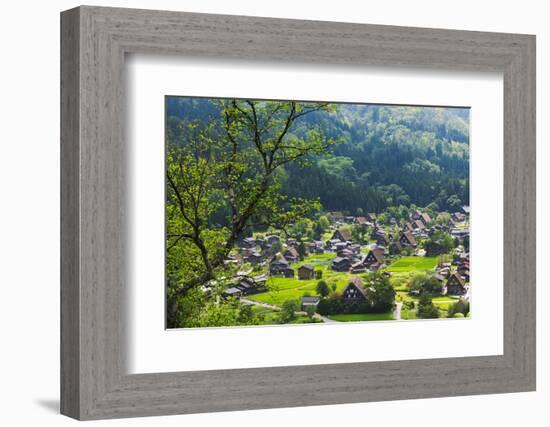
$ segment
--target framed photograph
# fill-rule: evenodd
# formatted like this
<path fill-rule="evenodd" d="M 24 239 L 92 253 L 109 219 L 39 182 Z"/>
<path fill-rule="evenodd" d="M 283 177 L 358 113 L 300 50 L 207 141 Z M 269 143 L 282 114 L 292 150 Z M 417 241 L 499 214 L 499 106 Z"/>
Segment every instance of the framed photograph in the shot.
<path fill-rule="evenodd" d="M 367 25 L 83 6 L 61 14 L 61 233 L 61 412 L 81 420 L 331 404 L 535 390 L 535 36 L 527 35 Z"/>

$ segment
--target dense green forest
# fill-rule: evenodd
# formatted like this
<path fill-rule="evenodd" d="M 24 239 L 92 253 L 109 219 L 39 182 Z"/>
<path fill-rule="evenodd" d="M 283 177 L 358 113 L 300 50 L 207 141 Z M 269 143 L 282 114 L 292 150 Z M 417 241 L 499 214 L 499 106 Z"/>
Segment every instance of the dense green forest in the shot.
<path fill-rule="evenodd" d="M 301 118 L 288 133 L 290 137 L 304 138 L 313 129 L 317 128 L 326 136 L 339 141 L 330 147 L 330 154 L 310 154 L 306 168 L 303 162 L 291 162 L 278 171 L 278 179 L 282 187 L 281 191 L 285 196 L 320 200 L 322 208 L 327 211 L 342 211 L 353 215 L 365 212 L 380 212 L 391 206 L 409 205 L 424 206 L 431 205 L 433 209 L 454 211 L 469 203 L 469 110 L 458 108 L 441 108 L 356 104 L 338 104 L 335 111 L 316 111 Z M 169 141 L 182 140 L 181 129 L 188 123 L 220 119 L 220 107 L 208 99 L 176 97 L 166 97 L 167 137 Z"/>

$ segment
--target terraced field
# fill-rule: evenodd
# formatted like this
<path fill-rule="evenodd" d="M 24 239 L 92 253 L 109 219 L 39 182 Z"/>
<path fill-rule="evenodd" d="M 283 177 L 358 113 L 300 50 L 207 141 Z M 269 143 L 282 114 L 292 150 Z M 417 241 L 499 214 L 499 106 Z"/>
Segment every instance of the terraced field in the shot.
<path fill-rule="evenodd" d="M 422 272 L 430 271 L 436 267 L 437 263 L 437 257 L 424 257 L 411 256 L 407 257 L 403 257 L 398 260 L 385 269 L 389 272 L 401 273 Z"/>

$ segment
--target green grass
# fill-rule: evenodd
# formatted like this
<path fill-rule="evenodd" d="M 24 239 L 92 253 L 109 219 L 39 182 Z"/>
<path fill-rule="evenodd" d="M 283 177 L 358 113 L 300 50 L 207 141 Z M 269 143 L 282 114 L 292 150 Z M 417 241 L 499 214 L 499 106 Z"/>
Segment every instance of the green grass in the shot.
<path fill-rule="evenodd" d="M 300 300 L 305 294 L 316 295 L 317 279 L 307 280 L 299 280 L 297 276 L 293 278 L 269 277 L 267 284 L 269 291 L 246 297 L 248 299 L 281 307 L 284 302 L 289 299 Z M 420 271 L 428 271 L 434 268 L 437 263 L 437 257 L 416 257 L 412 256 L 400 258 L 386 269 L 394 274 L 390 280 L 404 300 L 415 299 L 406 294 L 407 289 L 405 284 L 408 276 Z M 341 292 L 347 285 L 352 275 L 346 272 L 335 272 L 330 268 L 332 260 L 336 255 L 332 252 L 327 254 L 310 255 L 300 262 L 292 265 L 296 270 L 302 265 L 307 263 L 322 271 L 322 280 L 326 281 L 331 288 L 335 283 L 337 292 Z M 447 308 L 452 302 L 447 297 L 440 300 L 436 299 L 434 301 L 441 308 Z M 372 316 L 376 318 L 364 320 L 389 320 L 387 319 L 377 319 L 377 315 L 359 315 L 363 316 Z"/>
<path fill-rule="evenodd" d="M 416 319 L 416 310 L 410 310 L 404 307 L 402 307 L 401 312 L 401 319 L 404 320 L 412 320 Z"/>
<path fill-rule="evenodd" d="M 373 321 L 390 320 L 394 320 L 392 312 L 387 312 L 385 313 L 377 313 L 355 314 L 341 314 L 329 315 L 328 317 L 333 320 L 340 322 L 363 321 Z"/>
<path fill-rule="evenodd" d="M 267 284 L 270 291 L 246 297 L 248 299 L 278 306 L 282 306 L 285 300 L 292 299 L 300 299 L 306 293 L 312 295 L 316 295 L 317 279 L 307 280 L 299 280 L 296 275 L 294 278 L 272 277 L 269 278 Z M 346 272 L 334 272 L 330 267 L 332 259 L 336 256 L 333 252 L 324 254 L 317 254 L 308 256 L 302 261 L 291 266 L 297 270 L 302 265 L 307 263 L 313 265 L 315 269 L 323 271 L 322 280 L 326 281 L 330 287 L 336 283 L 336 290 L 341 291 L 347 284 L 351 275 Z"/>
<path fill-rule="evenodd" d="M 437 257 L 421 257 L 412 256 L 408 257 L 403 257 L 398 260 L 386 268 L 386 271 L 391 272 L 399 273 L 420 272 L 430 271 L 430 270 L 434 269 L 437 264 Z"/>

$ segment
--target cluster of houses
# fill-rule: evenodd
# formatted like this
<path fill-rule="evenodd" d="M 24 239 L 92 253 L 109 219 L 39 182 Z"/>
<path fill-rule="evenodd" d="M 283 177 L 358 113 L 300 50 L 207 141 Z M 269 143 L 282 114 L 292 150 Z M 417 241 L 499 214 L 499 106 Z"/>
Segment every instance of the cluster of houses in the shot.
<path fill-rule="evenodd" d="M 452 213 L 450 224 L 434 224 L 429 214 L 416 209 L 399 229 L 394 221 L 389 233 L 378 221 L 375 213 L 369 213 L 363 216 L 345 216 L 340 212 L 331 212 L 329 215 L 335 228 L 331 238 L 325 242 L 317 239 L 304 245 L 308 254 L 322 254 L 327 252 L 337 254 L 332 260 L 331 267 L 334 271 L 358 274 L 385 268 L 387 255 L 400 255 L 405 248 L 411 248 L 417 255 L 422 251 L 418 249 L 418 239 L 429 237 L 433 233 L 439 230 L 445 231 L 461 241 L 469 234 L 469 227 L 457 226 L 468 218 L 470 208 L 464 207 L 462 212 Z M 239 252 L 228 257 L 226 263 L 240 264 L 244 262 L 267 265 L 267 273 L 259 276 L 239 278 L 238 282 L 226 291 L 226 296 L 240 296 L 265 291 L 266 274 L 277 277 L 294 278 L 301 280 L 310 280 L 315 278 L 315 271 L 312 265 L 304 264 L 297 268 L 292 266 L 300 261 L 297 240 L 288 238 L 284 243 L 278 235 L 269 235 L 261 238 L 247 237 L 239 241 Z M 448 295 L 466 295 L 469 278 L 469 253 L 457 254 L 453 262 L 457 268 L 443 264 L 436 272 L 435 277 L 446 282 L 445 288 Z M 368 251 L 363 251 L 360 244 L 354 243 L 350 229 L 346 224 L 372 229 L 370 237 L 375 243 L 368 246 Z M 273 255 L 275 245 L 279 251 Z"/>
<path fill-rule="evenodd" d="M 437 274 L 447 274 L 447 278 L 446 282 L 445 291 L 446 295 L 456 295 L 461 296 L 467 300 L 469 299 L 469 285 L 468 285 L 470 278 L 470 255 L 466 252 L 461 252 L 454 255 L 453 260 L 451 264 L 455 266 L 454 272 L 451 272 L 451 266 L 446 265 L 439 269 Z"/>
<path fill-rule="evenodd" d="M 224 297 L 238 297 L 255 294 L 261 292 L 267 291 L 266 285 L 267 279 L 267 275 L 265 274 L 250 277 L 246 275 L 240 276 L 237 281 L 233 286 L 227 288 L 224 292 Z"/>

